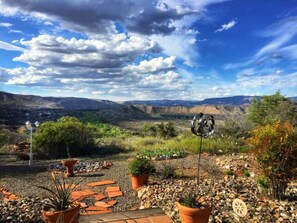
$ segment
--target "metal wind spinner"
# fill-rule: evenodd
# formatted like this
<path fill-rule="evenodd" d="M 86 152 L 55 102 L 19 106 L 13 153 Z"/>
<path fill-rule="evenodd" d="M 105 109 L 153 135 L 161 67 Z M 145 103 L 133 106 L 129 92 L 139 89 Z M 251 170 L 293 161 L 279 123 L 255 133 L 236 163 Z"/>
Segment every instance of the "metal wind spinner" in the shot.
<path fill-rule="evenodd" d="M 199 136 L 206 138 L 208 137 L 214 133 L 214 128 L 215 124 L 214 117 L 211 115 L 205 115 L 202 113 L 199 114 L 194 116 L 193 120 L 191 122 L 191 132 L 196 135 Z"/>

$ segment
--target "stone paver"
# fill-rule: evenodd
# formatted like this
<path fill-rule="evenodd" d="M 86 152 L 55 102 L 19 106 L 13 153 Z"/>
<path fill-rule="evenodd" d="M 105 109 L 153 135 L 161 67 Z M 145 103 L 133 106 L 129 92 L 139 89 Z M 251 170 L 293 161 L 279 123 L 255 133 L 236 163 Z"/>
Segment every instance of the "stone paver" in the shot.
<path fill-rule="evenodd" d="M 91 187 L 101 186 L 110 184 L 114 184 L 116 182 L 112 180 L 103 180 L 105 181 L 93 182 L 86 184 Z"/>
<path fill-rule="evenodd" d="M 108 192 L 106 193 L 111 192 L 120 191 L 120 187 L 116 186 L 112 187 L 107 187 L 105 190 L 105 192 Z"/>
<path fill-rule="evenodd" d="M 89 217 L 81 216 L 80 221 L 80 223 L 85 223 L 90 222 L 95 223 L 99 223 L 103 222 L 108 223 L 173 223 L 173 221 L 166 215 L 164 213 L 161 208 L 152 208 L 148 209 L 136 210 L 131 211 L 117 212 L 110 213 L 97 215 L 87 216 Z"/>
<path fill-rule="evenodd" d="M 84 209 L 87 211 L 103 211 L 108 210 L 106 207 L 96 206 L 90 206 Z"/>
<path fill-rule="evenodd" d="M 112 206 L 114 206 L 117 202 L 117 200 L 110 200 L 112 201 L 108 201 L 106 202 Z"/>
<path fill-rule="evenodd" d="M 158 216 L 152 216 L 147 218 L 149 219 L 151 223 L 171 223 L 173 222 L 171 218 L 166 215 L 162 215 Z"/>
<path fill-rule="evenodd" d="M 89 190 L 82 190 L 80 191 L 73 191 L 71 194 L 72 198 L 75 200 L 79 200 L 84 198 L 89 197 L 96 194 L 96 192 Z"/>
<path fill-rule="evenodd" d="M 94 195 L 94 198 L 98 201 L 99 201 L 106 198 L 107 197 L 103 194 L 96 194 L 98 195 Z"/>
<path fill-rule="evenodd" d="M 123 192 L 121 191 L 112 191 L 107 193 L 109 198 L 121 196 L 123 196 Z"/>
<path fill-rule="evenodd" d="M 105 202 L 99 201 L 95 203 L 95 206 L 99 207 L 103 207 L 107 208 L 113 206 Z"/>
<path fill-rule="evenodd" d="M 104 210 L 102 211 L 89 211 L 81 213 L 79 213 L 83 216 L 98 215 L 109 213 L 113 212 L 110 210 Z"/>

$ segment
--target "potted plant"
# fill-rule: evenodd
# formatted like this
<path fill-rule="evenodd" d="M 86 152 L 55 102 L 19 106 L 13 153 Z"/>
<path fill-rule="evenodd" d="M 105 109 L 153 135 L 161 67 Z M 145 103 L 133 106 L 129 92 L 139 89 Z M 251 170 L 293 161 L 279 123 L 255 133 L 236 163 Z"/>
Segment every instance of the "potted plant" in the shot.
<path fill-rule="evenodd" d="M 182 223 L 208 223 L 209 217 L 211 213 L 212 209 L 212 207 L 206 203 L 202 197 L 197 196 L 197 194 L 195 193 L 188 192 L 187 194 L 180 199 L 177 203 L 177 207 L 179 211 L 180 217 Z"/>
<path fill-rule="evenodd" d="M 151 160 L 145 157 L 138 157 L 140 156 L 136 157 L 129 163 L 129 168 L 130 172 L 132 175 L 132 188 L 135 190 L 144 185 L 147 185 L 148 179 L 150 174 L 155 171 L 155 167 Z"/>
<path fill-rule="evenodd" d="M 47 202 L 42 211 L 42 216 L 47 223 L 54 223 L 58 222 L 69 223 L 79 223 L 79 215 L 80 207 L 79 203 L 71 199 L 71 193 L 78 185 L 81 181 L 77 183 L 73 184 L 66 184 L 64 175 L 60 180 L 52 171 L 51 176 L 52 187 L 38 186 L 37 187 L 49 192 L 48 202 Z"/>

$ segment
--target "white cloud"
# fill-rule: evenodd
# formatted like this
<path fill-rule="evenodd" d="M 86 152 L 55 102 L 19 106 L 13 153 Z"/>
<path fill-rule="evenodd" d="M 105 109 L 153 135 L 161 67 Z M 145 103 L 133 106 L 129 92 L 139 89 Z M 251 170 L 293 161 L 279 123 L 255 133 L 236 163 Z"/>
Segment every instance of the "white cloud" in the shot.
<path fill-rule="evenodd" d="M 291 59 L 297 59 L 296 50 L 296 45 L 287 45 L 291 40 L 297 36 L 297 16 L 289 17 L 282 20 L 272 25 L 263 31 L 259 33 L 261 37 L 266 38 L 273 39 L 263 46 L 250 58 L 246 61 L 238 63 L 229 63 L 224 66 L 225 69 L 230 69 L 242 67 L 250 65 L 253 63 L 257 64 L 259 60 L 261 63 L 270 62 L 275 59 L 281 59 L 282 55 L 287 56 Z"/>
<path fill-rule="evenodd" d="M 164 70 L 173 69 L 175 68 L 175 63 L 174 65 L 175 59 L 175 57 L 173 56 L 165 58 L 162 57 L 154 58 L 150 60 L 144 60 L 139 63 L 139 65 L 129 65 L 122 70 L 129 72 L 132 72 L 136 74 L 141 73 L 150 73 L 159 72 Z"/>
<path fill-rule="evenodd" d="M 230 21 L 229 23 L 221 25 L 221 28 L 220 28 L 214 31 L 216 32 L 220 32 L 228 30 L 235 26 L 235 25 L 238 23 L 234 20 Z"/>
<path fill-rule="evenodd" d="M 2 49 L 12 51 L 25 51 L 25 49 L 11 44 L 1 41 L 0 42 L 0 49 Z"/>
<path fill-rule="evenodd" d="M 1 22 L 0 25 L 0 27 L 4 27 L 8 28 L 14 25 L 10 23 Z"/>
<path fill-rule="evenodd" d="M 45 21 L 44 24 L 45 25 L 50 26 L 54 26 L 54 24 L 53 23 L 49 21 Z"/>

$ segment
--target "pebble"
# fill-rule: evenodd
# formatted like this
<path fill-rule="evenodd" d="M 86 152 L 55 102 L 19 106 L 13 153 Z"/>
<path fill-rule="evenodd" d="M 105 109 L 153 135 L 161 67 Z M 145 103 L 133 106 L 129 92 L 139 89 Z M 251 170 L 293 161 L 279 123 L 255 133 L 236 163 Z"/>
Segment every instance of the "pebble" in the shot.
<path fill-rule="evenodd" d="M 105 168 L 107 163 L 110 164 L 110 162 L 102 161 L 104 162 L 98 162 L 82 161 L 78 161 L 74 166 L 73 170 L 75 174 L 76 173 L 81 173 L 94 172 L 102 169 Z M 61 164 L 63 163 L 59 162 L 57 163 L 55 163 L 49 164 L 49 168 L 48 166 L 49 171 L 60 172 L 64 172 L 66 171 L 66 167 Z"/>
<path fill-rule="evenodd" d="M 175 222 L 179 222 L 179 215 L 176 209 L 175 202 L 187 191 L 197 191 L 197 187 L 201 189 L 200 193 L 204 195 L 204 200 L 206 200 L 214 206 L 209 222 L 239 222 L 243 220 L 236 215 L 232 209 L 232 202 L 234 198 L 241 198 L 245 203 L 248 209 L 247 222 L 296 222 L 295 213 L 297 202 L 281 201 L 272 201 L 262 197 L 253 178 L 239 177 L 235 178 L 232 178 L 232 184 L 229 178 L 225 178 L 218 180 L 213 184 L 211 184 L 209 179 L 206 179 L 201 182 L 199 187 L 195 180 L 188 179 L 182 180 L 164 180 L 158 185 L 152 185 L 142 188 L 140 193 L 138 195 L 141 199 L 141 206 L 144 208 L 150 208 L 156 205 L 162 208 L 165 213 L 171 217 Z M 210 189 L 208 185 L 212 185 Z"/>

